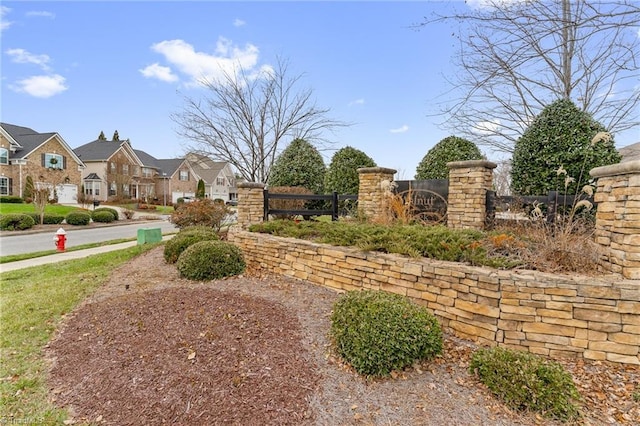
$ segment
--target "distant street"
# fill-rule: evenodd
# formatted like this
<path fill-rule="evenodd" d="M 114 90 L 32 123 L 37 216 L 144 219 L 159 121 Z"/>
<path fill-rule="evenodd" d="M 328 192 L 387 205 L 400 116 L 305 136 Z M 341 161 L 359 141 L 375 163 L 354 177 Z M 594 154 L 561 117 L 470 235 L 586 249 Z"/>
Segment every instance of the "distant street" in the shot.
<path fill-rule="evenodd" d="M 137 238 L 137 233 L 138 229 L 147 228 L 161 228 L 163 234 L 177 231 L 177 229 L 172 223 L 163 220 L 129 225 L 121 225 L 88 229 L 80 229 L 74 230 L 73 226 L 65 225 L 61 225 L 67 233 L 67 240 L 66 247 L 72 247 L 85 244 L 97 243 L 112 240 L 128 238 Z M 54 240 L 53 242 L 54 232 L 4 236 L 0 237 L 0 256 L 21 254 L 55 249 Z"/>

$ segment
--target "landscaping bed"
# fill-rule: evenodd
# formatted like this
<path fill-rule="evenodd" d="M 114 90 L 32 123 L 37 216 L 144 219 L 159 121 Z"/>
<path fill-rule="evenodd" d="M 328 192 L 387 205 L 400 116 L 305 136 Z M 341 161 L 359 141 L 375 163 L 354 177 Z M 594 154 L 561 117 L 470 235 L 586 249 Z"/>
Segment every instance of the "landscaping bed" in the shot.
<path fill-rule="evenodd" d="M 330 350 L 327 334 L 332 306 L 340 295 L 333 291 L 301 281 L 251 271 L 239 277 L 202 283 L 180 279 L 175 266 L 164 263 L 161 247 L 144 254 L 113 272 L 110 281 L 66 318 L 62 330 L 45 351 L 50 363 L 50 396 L 58 406 L 68 407 L 74 421 L 104 424 L 199 424 L 392 425 L 530 425 L 555 423 L 536 414 L 514 412 L 490 394 L 467 370 L 474 344 L 446 335 L 444 354 L 434 360 L 392 375 L 391 379 L 367 381 L 339 361 Z M 585 399 L 583 424 L 632 424 L 640 415 L 640 402 L 634 399 L 640 379 L 640 369 L 601 362 L 563 361 Z"/>

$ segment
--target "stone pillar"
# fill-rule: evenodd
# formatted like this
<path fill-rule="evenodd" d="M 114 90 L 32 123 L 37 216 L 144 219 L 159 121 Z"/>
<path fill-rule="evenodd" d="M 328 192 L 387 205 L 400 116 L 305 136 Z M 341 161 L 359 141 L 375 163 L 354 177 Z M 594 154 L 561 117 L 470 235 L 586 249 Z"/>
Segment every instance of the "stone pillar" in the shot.
<path fill-rule="evenodd" d="M 597 187 L 594 199 L 597 204 L 595 231 L 596 242 L 602 247 L 603 251 L 600 260 L 600 266 L 603 271 L 620 274 L 627 279 L 640 280 L 640 160 L 593 168 L 589 173 L 592 177 L 597 179 Z"/>
<path fill-rule="evenodd" d="M 497 165 L 492 162 L 484 160 L 471 160 L 446 163 L 449 170 L 449 188 L 447 212 L 447 227 L 454 229 L 484 229 L 486 214 L 486 192 L 492 188 L 493 182 L 493 170 Z"/>
<path fill-rule="evenodd" d="M 242 182 L 237 184 L 238 194 L 237 217 L 237 223 L 243 230 L 253 224 L 262 223 L 264 218 L 264 191 L 265 185 L 261 183 L 247 182 Z"/>
<path fill-rule="evenodd" d="M 358 168 L 359 178 L 358 205 L 358 212 L 362 215 L 369 221 L 376 222 L 383 222 L 387 216 L 385 199 L 392 194 L 393 186 L 393 180 L 396 170 L 379 167 L 369 167 L 365 168 Z"/>

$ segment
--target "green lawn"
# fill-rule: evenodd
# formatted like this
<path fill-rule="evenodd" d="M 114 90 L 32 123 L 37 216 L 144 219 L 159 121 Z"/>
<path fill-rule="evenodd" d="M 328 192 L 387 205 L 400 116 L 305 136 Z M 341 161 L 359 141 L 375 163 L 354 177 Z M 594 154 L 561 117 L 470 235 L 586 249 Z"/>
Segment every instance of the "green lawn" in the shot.
<path fill-rule="evenodd" d="M 13 203 L 0 203 L 0 214 L 27 213 L 34 213 L 36 212 L 34 204 L 30 203 L 15 204 Z M 50 204 L 45 207 L 45 213 L 66 216 L 70 211 L 84 210 L 77 207 L 62 205 Z"/>
<path fill-rule="evenodd" d="M 0 374 L 0 423 L 49 424 L 62 424 L 67 417 L 66 411 L 55 408 L 48 400 L 46 383 L 47 367 L 43 357 L 43 348 L 53 336 L 62 319 L 83 300 L 107 280 L 112 270 L 139 254 L 158 245 L 145 244 L 126 249 L 48 265 L 0 273 Z"/>

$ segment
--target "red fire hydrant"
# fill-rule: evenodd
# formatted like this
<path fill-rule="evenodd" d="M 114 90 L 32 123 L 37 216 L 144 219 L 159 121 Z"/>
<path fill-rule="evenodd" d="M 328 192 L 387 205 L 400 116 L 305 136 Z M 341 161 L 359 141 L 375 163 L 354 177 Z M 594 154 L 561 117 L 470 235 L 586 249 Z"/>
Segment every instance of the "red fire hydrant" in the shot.
<path fill-rule="evenodd" d="M 53 239 L 56 246 L 56 250 L 59 252 L 64 252 L 65 250 L 66 237 L 66 233 L 64 229 L 63 228 L 59 228 L 56 233 L 56 234 Z"/>

